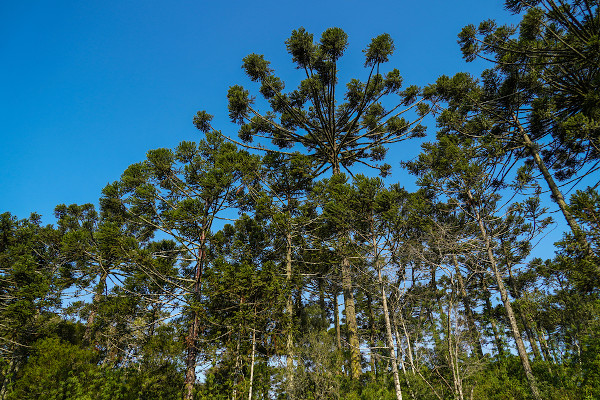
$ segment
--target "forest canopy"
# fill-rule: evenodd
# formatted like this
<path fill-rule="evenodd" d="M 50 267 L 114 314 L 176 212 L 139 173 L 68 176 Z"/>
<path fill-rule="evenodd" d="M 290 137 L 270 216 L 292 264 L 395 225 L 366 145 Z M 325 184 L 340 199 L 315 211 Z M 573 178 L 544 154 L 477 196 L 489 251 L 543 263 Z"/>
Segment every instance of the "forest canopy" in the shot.
<path fill-rule="evenodd" d="M 56 205 L 54 225 L 44 225 L 38 213 L 22 220 L 8 212 L 0 214 L 0 400 L 31 398 L 64 399 L 108 398 L 113 399 L 589 399 L 600 398 L 600 202 L 597 173 L 600 158 L 600 18 L 597 1 L 505 1 L 506 9 L 521 19 L 517 26 L 498 25 L 493 19 L 465 27 L 457 36 L 464 60 L 483 62 L 487 69 L 477 76 L 464 72 L 441 77 L 423 87 L 405 83 L 399 70 L 388 64 L 397 46 L 386 32 L 371 39 L 362 52 L 361 74 L 343 81 L 342 64 L 350 39 L 343 29 L 335 26 L 315 35 L 300 26 L 282 43 L 294 65 L 298 86 L 288 87 L 263 54 L 251 53 L 240 62 L 248 81 L 233 85 L 226 94 L 230 121 L 239 127 L 233 132 L 204 109 L 192 116 L 199 140 L 151 150 L 87 204 Z M 386 156 L 391 146 L 404 141 L 421 143 L 419 153 L 402 155 L 402 167 L 418 181 L 415 191 L 391 180 Z M 563 229 L 562 238 L 541 256 L 533 250 L 554 223 Z"/>

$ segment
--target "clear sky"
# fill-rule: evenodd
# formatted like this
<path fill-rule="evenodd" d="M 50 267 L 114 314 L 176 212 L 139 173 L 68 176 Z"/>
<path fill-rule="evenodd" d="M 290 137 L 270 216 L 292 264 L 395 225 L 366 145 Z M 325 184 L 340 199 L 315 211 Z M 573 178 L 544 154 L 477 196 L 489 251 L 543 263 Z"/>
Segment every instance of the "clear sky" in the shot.
<path fill-rule="evenodd" d="M 434 81 L 437 76 L 479 67 L 463 62 L 455 37 L 464 25 L 492 18 L 502 22 L 518 20 L 504 11 L 501 0 L 430 1 L 374 0 L 370 2 L 350 0 L 266 1 L 114 0 L 90 1 L 72 0 L 32 1 L 2 0 L 0 5 L 0 213 L 8 211 L 22 219 L 34 211 L 43 215 L 45 223 L 53 223 L 53 208 L 58 204 L 97 203 L 102 187 L 118 178 L 128 165 L 142 160 L 149 149 L 175 146 L 180 140 L 199 140 L 200 134 L 191 123 L 196 110 L 205 110 L 215 115 L 213 125 L 234 136 L 237 128 L 228 122 L 226 95 L 229 85 L 250 83 L 240 68 L 242 58 L 249 53 L 263 53 L 283 79 L 297 77 L 283 44 L 293 30 L 303 26 L 317 38 L 328 27 L 338 26 L 348 32 L 350 44 L 340 68 L 359 78 L 365 79 L 361 50 L 378 34 L 389 33 L 395 41 L 396 53 L 388 65 L 399 69 L 407 84 L 423 85 Z M 393 150 L 388 160 L 393 167 L 395 180 L 412 179 L 399 174 L 398 162 L 415 156 L 419 143 Z"/>

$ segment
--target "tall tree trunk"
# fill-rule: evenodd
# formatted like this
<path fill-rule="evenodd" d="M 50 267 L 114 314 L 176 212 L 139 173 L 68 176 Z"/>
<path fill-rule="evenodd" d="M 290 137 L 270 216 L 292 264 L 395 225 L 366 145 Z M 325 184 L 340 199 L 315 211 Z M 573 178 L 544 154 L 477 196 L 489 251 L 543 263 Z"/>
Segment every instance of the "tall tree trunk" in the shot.
<path fill-rule="evenodd" d="M 106 269 L 100 264 L 102 271 L 98 284 L 96 287 L 91 308 L 90 314 L 86 323 L 86 327 L 83 338 L 83 344 L 87 346 L 91 344 L 92 337 L 93 333 L 93 325 L 97 314 L 98 306 L 103 296 L 103 292 L 105 291 L 106 287 L 106 282 L 108 275 L 108 270 Z"/>
<path fill-rule="evenodd" d="M 327 315 L 327 311 L 325 297 L 324 282 L 324 278 L 318 275 L 317 280 L 319 299 L 319 305 L 321 316 L 321 330 L 327 331 L 328 324 Z"/>
<path fill-rule="evenodd" d="M 496 321 L 492 313 L 492 305 L 490 299 L 491 294 L 489 288 L 485 282 L 485 278 L 483 274 L 481 276 L 481 288 L 485 295 L 485 305 L 484 310 L 489 316 L 491 326 L 497 351 L 498 359 L 502 358 L 505 354 L 504 347 L 502 340 L 499 333 Z"/>
<path fill-rule="evenodd" d="M 184 383 L 184 400 L 193 400 L 193 393 L 196 380 L 196 365 L 198 353 L 199 323 L 200 314 L 195 308 L 192 312 L 192 319 L 186 339 L 186 373 Z M 199 303 L 201 296 L 201 283 L 203 271 L 203 266 L 205 259 L 205 254 L 204 247 L 207 233 L 203 231 L 200 238 L 200 245 L 199 252 L 196 258 L 196 266 L 194 275 L 195 279 L 193 289 L 194 302 Z M 193 304 L 197 306 L 200 304 Z"/>
<path fill-rule="evenodd" d="M 344 298 L 344 303 L 349 346 L 350 346 L 350 375 L 353 380 L 358 380 L 362 372 L 361 363 L 360 345 L 358 335 L 358 328 L 356 316 L 355 303 L 352 288 L 352 277 L 349 259 L 344 255 L 341 262 L 342 287 Z M 341 173 L 338 159 L 331 160 L 332 172 L 336 176 Z M 348 233 L 344 233 L 346 239 L 350 239 Z"/>
<path fill-rule="evenodd" d="M 545 356 L 546 361 L 550 364 L 550 363 L 555 364 L 556 361 L 553 358 L 550 352 L 550 349 L 547 342 L 542 330 L 537 327 L 537 324 L 533 324 L 534 328 L 539 341 L 541 345 L 542 350 Z"/>
<path fill-rule="evenodd" d="M 375 322 L 375 318 L 372 303 L 373 300 L 371 294 L 367 292 L 366 294 L 367 300 L 368 319 L 369 327 L 369 333 L 370 355 L 371 372 L 373 373 L 375 378 L 378 374 L 377 368 L 378 362 L 377 363 L 378 355 L 376 348 L 376 344 L 375 337 L 376 339 Z"/>
<path fill-rule="evenodd" d="M 414 360 L 412 347 L 411 343 L 411 339 L 406 328 L 406 326 L 401 310 L 398 314 L 400 318 L 400 320 L 405 338 L 407 344 L 407 348 L 406 355 L 407 353 L 409 363 L 411 368 L 411 372 L 414 373 L 416 372 L 416 366 Z M 393 314 L 393 318 L 395 319 L 395 314 Z"/>
<path fill-rule="evenodd" d="M 370 219 L 371 233 L 371 242 L 373 249 L 374 264 L 378 275 L 378 281 L 380 288 L 385 325 L 386 325 L 386 337 L 387 343 L 390 353 L 394 383 L 397 400 L 402 400 L 402 394 L 400 384 L 396 354 L 394 346 L 394 340 L 392 334 L 389 312 L 387 301 L 387 297 L 383 280 L 382 275 L 381 267 L 379 259 L 379 252 L 375 234 L 373 217 Z"/>
<path fill-rule="evenodd" d="M 286 366 L 287 382 L 286 381 L 288 397 L 291 395 L 293 383 L 294 364 L 293 357 L 294 357 L 293 350 L 293 309 L 292 286 L 292 239 L 290 230 L 288 229 L 286 236 L 286 280 L 288 292 L 286 302 L 286 309 L 288 321 L 287 328 L 286 351 Z"/>
<path fill-rule="evenodd" d="M 238 326 L 237 339 L 235 357 L 234 373 L 233 382 L 232 399 L 235 400 L 237 399 L 237 394 L 239 381 L 239 377 L 242 376 L 242 367 L 241 352 L 240 347 L 241 349 L 242 330 L 242 326 L 241 321 Z M 243 302 L 240 303 L 243 304 Z"/>
<path fill-rule="evenodd" d="M 254 372 L 255 354 L 256 348 L 256 331 L 253 327 L 252 332 L 252 348 L 251 355 L 250 374 L 249 387 L 248 400 L 252 399 L 253 386 Z M 256 308 L 255 310 L 255 318 L 256 316 Z"/>
<path fill-rule="evenodd" d="M 518 314 L 525 331 L 536 360 L 543 360 L 538 346 L 537 345 L 536 338 L 532 331 L 529 319 L 527 319 L 528 314 L 528 305 L 519 304 L 516 313 Z M 508 249 L 504 240 L 500 239 L 501 247 L 504 254 L 506 266 L 507 266 L 509 277 L 509 287 L 512 293 L 513 298 L 518 299 L 522 298 L 522 292 L 517 288 L 515 279 L 512 271 L 513 263 Z"/>
<path fill-rule="evenodd" d="M 462 381 L 460 374 L 458 359 L 458 347 L 452 339 L 455 336 L 452 332 L 452 311 L 454 308 L 454 301 L 451 299 L 448 306 L 446 322 L 447 328 L 447 334 L 446 334 L 448 350 L 449 361 L 452 371 L 453 382 L 455 398 L 462 400 L 464 399 L 463 392 Z M 454 297 L 452 293 L 450 297 Z M 442 309 L 440 303 L 440 310 Z"/>
<path fill-rule="evenodd" d="M 8 393 L 8 389 L 10 385 L 14 380 L 14 376 L 18 373 L 20 364 L 19 360 L 18 351 L 19 353 L 18 345 L 11 345 L 10 358 L 9 362 L 5 369 L 2 386 L 0 389 L 0 400 L 5 400 Z"/>
<path fill-rule="evenodd" d="M 394 340 L 392 335 L 391 324 L 389 315 L 389 311 L 387 303 L 387 296 L 385 290 L 384 283 L 382 279 L 381 269 L 376 260 L 378 276 L 378 280 L 380 287 L 384 317 L 386 328 L 386 337 L 387 343 L 390 353 L 391 362 L 395 388 L 397 400 L 402 400 L 402 395 L 399 378 L 397 362 L 396 356 L 396 352 L 394 348 Z"/>
<path fill-rule="evenodd" d="M 478 210 L 474 210 L 476 219 L 484 242 L 488 258 L 492 268 L 501 297 L 503 303 L 507 314 L 520 359 L 533 396 L 535 400 L 542 400 L 537 385 L 521 335 L 519 330 L 510 300 L 501 275 L 491 246 L 491 242 Z M 470 200 L 474 205 L 474 200 L 469 189 L 467 193 Z"/>
<path fill-rule="evenodd" d="M 479 333 L 475 321 L 471 305 L 460 269 L 456 255 L 453 255 L 453 261 L 455 268 L 455 272 L 458 283 L 461 301 L 465 310 L 466 319 L 469 332 L 473 346 L 479 358 L 483 359 L 483 352 Z"/>
<path fill-rule="evenodd" d="M 355 308 L 355 304 L 352 286 L 352 281 L 349 260 L 344 256 L 341 263 L 342 279 L 342 284 L 344 296 L 346 321 L 348 336 L 348 340 L 350 348 L 350 375 L 353 380 L 358 380 L 362 372 L 361 363 L 360 343 L 359 343 L 357 322 Z"/>
<path fill-rule="evenodd" d="M 583 231 L 571 213 L 565 200 L 563 195 L 540 155 L 536 145 L 530 138 L 516 117 L 517 116 L 512 116 L 522 137 L 524 146 L 526 147 L 533 159 L 536 165 L 542 174 L 552 194 L 552 198 L 559 207 L 573 234 L 576 240 L 580 245 L 587 256 L 592 255 L 591 247 L 584 234 Z M 600 274 L 600 266 L 596 266 L 596 271 Z"/>
<path fill-rule="evenodd" d="M 195 371 L 198 352 L 197 345 L 198 330 L 199 320 L 197 312 L 193 311 L 193 319 L 188 331 L 188 335 L 186 339 L 186 371 L 184 389 L 184 400 L 193 400 L 193 391 L 196 380 L 196 371 Z"/>
<path fill-rule="evenodd" d="M 400 336 L 399 333 L 397 319 L 395 316 L 395 312 L 391 311 L 391 321 L 393 329 L 393 333 L 395 338 L 396 348 L 396 358 L 405 376 L 406 374 L 406 368 L 404 360 L 404 355 L 405 351 L 402 349 Z"/>
<path fill-rule="evenodd" d="M 334 321 L 336 336 L 336 341 L 337 351 L 341 351 L 342 347 L 341 346 L 341 331 L 339 313 L 339 308 L 338 293 L 337 289 L 334 289 L 334 294 L 333 298 L 334 304 Z"/>

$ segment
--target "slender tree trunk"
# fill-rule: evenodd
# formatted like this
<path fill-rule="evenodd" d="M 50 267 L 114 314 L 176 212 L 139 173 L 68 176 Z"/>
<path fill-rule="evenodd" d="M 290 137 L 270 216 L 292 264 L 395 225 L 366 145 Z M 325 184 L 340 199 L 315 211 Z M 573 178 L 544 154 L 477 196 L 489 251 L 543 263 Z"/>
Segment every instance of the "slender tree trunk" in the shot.
<path fill-rule="evenodd" d="M 528 314 L 528 306 L 520 303 L 515 312 L 518 314 L 526 334 L 536 360 L 543 360 L 538 346 L 536 340 L 535 335 L 533 335 L 531 327 L 527 318 Z M 513 298 L 518 299 L 522 298 L 522 292 L 517 288 L 515 279 L 512 271 L 513 263 L 508 249 L 504 240 L 501 238 L 501 247 L 505 257 L 505 262 L 508 270 L 509 278 L 509 287 L 512 293 Z"/>
<path fill-rule="evenodd" d="M 193 319 L 188 331 L 188 335 L 186 339 L 186 349 L 187 353 L 186 358 L 186 372 L 184 388 L 184 400 L 193 400 L 193 391 L 196 380 L 196 373 L 195 369 L 198 352 L 196 344 L 197 343 L 199 319 L 198 318 L 197 312 L 193 312 Z"/>
<path fill-rule="evenodd" d="M 319 305 L 321 316 L 321 329 L 327 331 L 328 324 L 327 315 L 327 311 L 325 298 L 324 283 L 324 279 L 322 276 L 318 276 L 317 280 L 319 297 Z"/>
<path fill-rule="evenodd" d="M 411 372 L 414 376 L 415 372 L 415 368 L 413 363 L 412 365 L 412 354 L 410 353 L 410 343 L 408 343 L 408 348 L 409 350 L 405 351 L 402 347 L 398 326 L 398 324 L 396 316 L 396 312 L 392 311 L 391 314 L 391 320 L 395 338 L 397 351 L 396 352 L 396 357 L 402 369 L 406 384 L 412 399 L 416 400 L 416 396 L 411 386 L 408 376 L 405 364 L 404 357 L 405 354 L 409 354 L 409 358 L 411 361 Z M 406 336 L 407 343 L 409 341 L 408 334 Z M 407 329 L 404 329 L 405 334 Z"/>
<path fill-rule="evenodd" d="M 402 400 L 402 395 L 399 378 L 397 362 L 396 356 L 396 352 L 394 348 L 394 342 L 392 334 L 391 325 L 389 314 L 389 311 L 387 303 L 387 296 L 385 290 L 384 284 L 382 279 L 381 268 L 377 265 L 378 276 L 378 280 L 380 287 L 384 317 L 386 328 L 386 337 L 387 343 L 390 353 L 391 362 L 395 388 L 397 400 Z"/>
<path fill-rule="evenodd" d="M 91 310 L 86 325 L 86 327 L 83 338 L 83 344 L 86 345 L 92 344 L 91 343 L 93 332 L 93 326 L 97 312 L 98 306 L 103 296 L 103 293 L 106 287 L 106 280 L 108 276 L 108 270 L 104 269 L 101 264 L 102 272 L 99 281 L 94 294 Z"/>
<path fill-rule="evenodd" d="M 467 324 L 473 345 L 476 352 L 479 358 L 482 359 L 484 355 L 481 344 L 480 337 L 475 321 L 470 302 L 470 300 L 467 294 L 466 289 L 464 282 L 458 263 L 457 259 L 455 255 L 453 255 L 453 262 L 455 266 L 455 273 L 457 278 L 459 289 L 460 297 L 464 307 L 466 316 Z"/>
<path fill-rule="evenodd" d="M 235 400 L 237 399 L 237 392 L 239 381 L 239 376 L 241 376 L 242 363 L 241 358 L 241 352 L 240 347 L 241 349 L 242 329 L 242 325 L 240 321 L 238 329 L 235 358 L 234 373 L 233 382 L 232 399 Z"/>
<path fill-rule="evenodd" d="M 394 334 L 396 345 L 396 358 L 400 365 L 405 376 L 406 374 L 406 368 L 404 360 L 404 351 L 402 348 L 401 341 L 399 333 L 397 319 L 395 316 L 395 312 L 391 312 L 391 320 L 392 326 L 394 330 Z"/>
<path fill-rule="evenodd" d="M 347 329 L 348 333 L 348 340 L 350 348 L 350 375 L 353 380 L 358 380 L 362 372 L 361 363 L 360 345 L 358 335 L 358 328 L 356 316 L 355 303 L 352 288 L 352 278 L 349 259 L 344 255 L 341 263 L 342 285 Z M 337 175 L 341 173 L 339 164 L 339 160 L 335 159 L 331 161 L 333 175 Z M 349 239 L 349 235 L 345 233 L 346 239 Z"/>
<path fill-rule="evenodd" d="M 404 350 L 401 343 L 401 337 L 399 333 L 398 324 L 396 314 L 403 312 L 400 308 L 397 312 L 393 309 L 391 313 L 391 318 L 392 326 L 394 330 L 394 334 L 396 342 L 396 349 L 397 347 L 396 356 L 398 361 L 406 378 L 406 371 L 405 360 L 407 351 Z M 393 290 L 390 296 L 390 300 L 392 303 L 396 303 L 394 307 L 399 308 L 400 304 L 399 290 L 398 289 L 405 278 L 406 274 L 405 266 L 401 264 L 401 272 L 398 273 L 398 278 L 395 285 L 395 290 Z M 406 338 L 408 342 L 408 335 Z M 412 372 L 414 373 L 414 368 Z M 408 385 L 408 379 L 407 382 Z"/>
<path fill-rule="evenodd" d="M 555 362 L 550 352 L 550 349 L 547 342 L 545 337 L 541 329 L 538 329 L 537 324 L 533 324 L 534 328 L 539 341 L 543 352 L 545 356 L 546 362 L 554 364 Z"/>
<path fill-rule="evenodd" d="M 592 254 L 590 243 L 587 240 L 581 228 L 569 210 L 563 195 L 540 155 L 536 145 L 530 138 L 516 117 L 513 118 L 519 131 L 522 136 L 523 142 L 533 159 L 536 165 L 542 174 L 547 184 L 551 191 L 553 200 L 558 205 L 574 236 L 577 241 L 588 256 Z M 600 266 L 596 266 L 596 271 L 600 274 Z"/>
<path fill-rule="evenodd" d="M 475 209 L 475 216 L 477 220 L 482 238 L 484 242 L 488 258 L 492 268 L 501 297 L 503 303 L 507 314 L 520 359 L 522 364 L 533 396 L 535 400 L 542 400 L 537 385 L 533 372 L 530 365 L 529 360 L 516 320 L 514 312 L 501 276 L 498 267 L 491 245 L 491 242 L 479 213 Z M 474 202 L 471 192 L 469 191 L 466 193 L 473 204 Z"/>
<path fill-rule="evenodd" d="M 249 400 L 253 399 L 252 398 L 253 385 L 254 371 L 255 355 L 256 347 L 256 331 L 254 328 L 252 331 L 252 349 L 251 354 L 250 375 L 248 399 Z"/>
<path fill-rule="evenodd" d="M 198 311 L 194 309 L 192 312 L 192 321 L 190 325 L 186 339 L 186 372 L 184 384 L 184 400 L 193 400 L 193 393 L 196 380 L 196 365 L 198 353 L 199 321 L 200 316 Z M 193 294 L 195 302 L 199 303 L 201 295 L 201 284 L 203 269 L 203 265 L 205 258 L 204 246 L 207 234 L 203 231 L 200 238 L 200 246 L 199 253 L 196 259 L 195 280 L 193 290 Z"/>
<path fill-rule="evenodd" d="M 373 249 L 374 264 L 378 275 L 378 281 L 380 288 L 385 325 L 386 325 L 386 339 L 390 354 L 395 389 L 397 400 L 402 400 L 402 394 L 400 384 L 397 361 L 395 348 L 394 347 L 394 340 L 392 334 L 389 312 L 387 301 L 387 297 L 383 280 L 380 262 L 379 261 L 379 252 L 375 234 L 373 217 L 371 217 L 369 222 L 371 227 L 371 242 Z"/>
<path fill-rule="evenodd" d="M 407 330 L 406 327 L 403 316 L 401 312 L 398 313 L 403 330 L 407 345 L 407 349 L 406 353 L 408 356 L 409 363 L 411 367 L 411 372 L 414 374 L 416 371 L 416 366 L 414 361 L 413 352 L 411 344 L 411 340 Z"/>
<path fill-rule="evenodd" d="M 17 356 L 18 349 L 16 345 L 11 345 L 12 348 L 10 352 L 11 356 L 8 364 L 5 369 L 2 386 L 0 389 L 0 400 L 5 400 L 8 393 L 8 388 L 14 380 L 14 376 L 18 373 L 19 367 L 18 354 Z"/>
<path fill-rule="evenodd" d="M 286 280 L 288 291 L 286 302 L 286 307 L 288 322 L 287 330 L 286 349 L 287 388 L 288 396 L 290 396 L 292 391 L 293 383 L 294 362 L 293 360 L 294 356 L 293 351 L 293 312 L 292 283 L 292 239 L 290 230 L 287 231 L 286 238 Z"/>
<path fill-rule="evenodd" d="M 454 307 L 453 300 L 450 300 L 448 306 L 446 322 L 447 326 L 447 342 L 449 359 L 452 372 L 453 381 L 455 397 L 460 400 L 464 399 L 463 393 L 462 380 L 460 376 L 460 373 L 458 361 L 458 350 L 454 343 L 452 339 L 455 336 L 452 332 L 452 311 Z M 440 307 L 441 310 L 441 304 Z"/>
<path fill-rule="evenodd" d="M 357 322 L 356 318 L 354 298 L 352 288 L 352 281 L 351 277 L 350 264 L 348 259 L 344 257 L 341 264 L 342 276 L 342 284 L 344 295 L 346 322 L 348 334 L 348 340 L 350 348 L 350 375 L 353 380 L 358 380 L 362 372 L 361 365 L 360 343 L 359 343 Z"/>
<path fill-rule="evenodd" d="M 377 360 L 378 356 L 376 348 L 376 344 L 375 340 L 376 336 L 375 327 L 375 318 L 372 303 L 372 298 L 371 294 L 367 292 L 366 294 L 367 300 L 367 305 L 369 322 L 369 342 L 371 351 L 370 352 L 370 356 L 371 370 L 375 378 L 378 374 L 377 367 Z"/>
<path fill-rule="evenodd" d="M 341 331 L 339 313 L 339 307 L 338 294 L 337 289 L 334 289 L 334 294 L 333 298 L 334 302 L 334 321 L 336 336 L 336 341 L 337 351 L 341 351 L 342 347 L 341 346 Z"/>
<path fill-rule="evenodd" d="M 481 288 L 485 293 L 485 306 L 484 310 L 489 316 L 491 326 L 495 344 L 496 344 L 498 359 L 502 358 L 504 355 L 504 346 L 501 339 L 495 319 L 492 313 L 492 307 L 490 299 L 491 294 L 485 282 L 485 278 L 482 273 L 481 280 Z"/>

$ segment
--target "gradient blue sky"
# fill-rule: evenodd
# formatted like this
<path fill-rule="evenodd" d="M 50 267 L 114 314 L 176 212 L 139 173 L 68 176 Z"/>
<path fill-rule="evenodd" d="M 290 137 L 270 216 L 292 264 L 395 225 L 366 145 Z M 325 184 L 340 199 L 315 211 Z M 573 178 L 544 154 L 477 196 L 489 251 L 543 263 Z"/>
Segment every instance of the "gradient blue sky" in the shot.
<path fill-rule="evenodd" d="M 364 78 L 362 50 L 374 36 L 387 31 L 395 40 L 396 52 L 388 67 L 399 68 L 407 84 L 422 85 L 434 81 L 437 76 L 482 67 L 463 62 L 455 37 L 464 25 L 492 17 L 504 22 L 517 20 L 503 10 L 502 0 L 435 1 L 319 1 L 285 2 L 280 1 L 228 2 L 136 0 L 70 1 L 28 1 L 4 0 L 0 4 L 0 128 L 2 142 L 0 148 L 0 212 L 8 211 L 23 219 L 33 211 L 42 214 L 46 223 L 53 223 L 53 208 L 58 204 L 97 202 L 102 188 L 118 178 L 127 166 L 143 159 L 147 150 L 159 147 L 172 147 L 182 140 L 198 140 L 200 134 L 191 123 L 195 112 L 201 108 L 215 115 L 214 126 L 235 136 L 235 127 L 228 122 L 226 96 L 229 85 L 249 83 L 240 68 L 242 58 L 252 52 L 264 54 L 282 78 L 297 79 L 283 43 L 293 29 L 303 26 L 318 38 L 324 29 L 337 25 L 349 34 L 349 47 L 340 68 L 356 77 Z M 420 142 L 393 149 L 388 161 L 394 168 L 393 178 L 409 186 L 412 179 L 400 174 L 398 162 L 415 156 Z"/>

